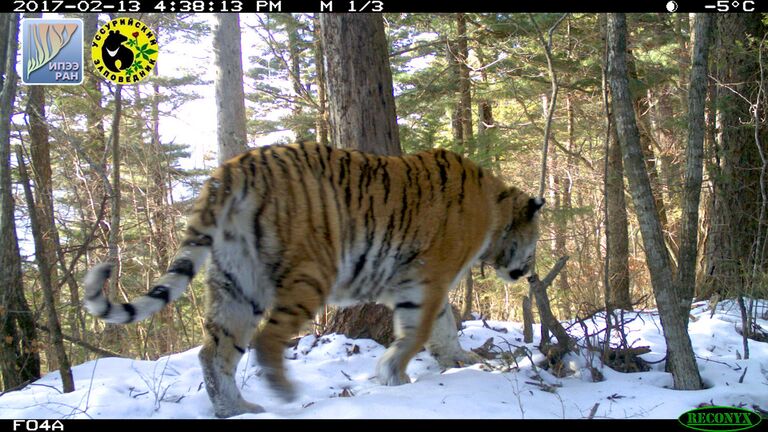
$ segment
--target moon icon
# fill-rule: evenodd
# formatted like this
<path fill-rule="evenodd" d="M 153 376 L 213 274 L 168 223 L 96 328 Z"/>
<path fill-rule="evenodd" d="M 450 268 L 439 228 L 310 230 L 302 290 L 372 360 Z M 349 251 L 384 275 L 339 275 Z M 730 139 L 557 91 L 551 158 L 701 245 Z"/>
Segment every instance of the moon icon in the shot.
<path fill-rule="evenodd" d="M 671 12 L 675 12 L 678 8 L 678 4 L 674 0 L 670 0 L 670 1 L 666 3 L 666 8 L 671 14 Z"/>

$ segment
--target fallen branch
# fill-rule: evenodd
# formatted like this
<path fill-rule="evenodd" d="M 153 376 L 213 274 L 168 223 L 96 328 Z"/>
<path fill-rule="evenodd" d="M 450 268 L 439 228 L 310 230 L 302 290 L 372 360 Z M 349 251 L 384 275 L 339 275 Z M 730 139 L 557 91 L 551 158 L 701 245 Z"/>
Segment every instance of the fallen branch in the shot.
<path fill-rule="evenodd" d="M 554 334 L 558 342 L 558 347 L 561 355 L 570 350 L 571 346 L 571 338 L 557 319 L 552 315 L 550 304 L 546 290 L 552 283 L 559 273 L 564 267 L 569 257 L 564 255 L 557 262 L 543 280 L 539 280 L 537 274 L 532 275 L 528 280 L 533 292 L 539 311 L 543 325 Z M 543 347 L 548 341 L 542 338 L 541 343 Z"/>

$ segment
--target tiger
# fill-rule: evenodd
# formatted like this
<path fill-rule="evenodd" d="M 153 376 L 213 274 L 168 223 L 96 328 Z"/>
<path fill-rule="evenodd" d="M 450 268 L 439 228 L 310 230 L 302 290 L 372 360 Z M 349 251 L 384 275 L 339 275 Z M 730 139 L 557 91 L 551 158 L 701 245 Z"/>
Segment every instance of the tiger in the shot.
<path fill-rule="evenodd" d="M 190 212 L 182 242 L 166 273 L 159 278 L 147 294 L 123 305 L 110 302 L 102 292 L 113 267 L 107 262 L 94 267 L 85 275 L 85 306 L 91 314 L 111 323 L 130 323 L 145 319 L 181 296 L 208 257 L 204 344 L 199 352 L 205 386 L 217 418 L 265 411 L 263 407 L 245 400 L 234 382 L 236 366 L 252 340 L 258 362 L 270 388 L 288 402 L 297 396 L 293 385 L 285 376 L 283 357 L 288 342 L 324 303 L 344 306 L 362 302 L 377 302 L 392 308 L 395 338 L 377 363 L 376 376 L 382 385 L 395 386 L 411 382 L 405 371 L 410 360 L 424 347 L 446 368 L 476 363 L 481 357 L 460 347 L 455 319 L 448 302 L 448 292 L 475 263 L 488 263 L 504 281 L 513 281 L 529 275 L 539 233 L 539 214 L 545 200 L 530 196 L 457 153 L 440 149 L 399 156 L 385 156 L 305 142 L 265 146 L 246 151 L 222 164 L 204 184 Z"/>

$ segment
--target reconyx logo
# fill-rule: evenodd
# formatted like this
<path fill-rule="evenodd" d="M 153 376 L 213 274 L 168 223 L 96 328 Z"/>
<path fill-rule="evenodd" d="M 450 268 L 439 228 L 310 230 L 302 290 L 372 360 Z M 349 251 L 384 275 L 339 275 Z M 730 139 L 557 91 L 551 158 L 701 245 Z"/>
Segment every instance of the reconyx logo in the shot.
<path fill-rule="evenodd" d="M 678 419 L 682 425 L 695 430 L 707 432 L 739 431 L 749 429 L 758 425 L 762 419 L 760 415 L 750 410 L 741 408 L 721 406 L 709 406 L 695 409 L 682 414 Z"/>
<path fill-rule="evenodd" d="M 98 74 L 110 81 L 117 84 L 130 84 L 139 82 L 149 75 L 153 69 L 157 60 L 158 48 L 156 37 L 152 31 L 142 22 L 132 18 L 117 18 L 111 20 L 101 27 L 94 37 L 91 45 L 92 60 Z"/>
<path fill-rule="evenodd" d="M 83 82 L 82 68 L 83 64 L 83 24 L 81 19 L 48 19 L 31 18 L 22 20 L 22 74 L 21 79 L 24 84 L 37 85 L 45 84 L 56 85 L 77 85 Z"/>

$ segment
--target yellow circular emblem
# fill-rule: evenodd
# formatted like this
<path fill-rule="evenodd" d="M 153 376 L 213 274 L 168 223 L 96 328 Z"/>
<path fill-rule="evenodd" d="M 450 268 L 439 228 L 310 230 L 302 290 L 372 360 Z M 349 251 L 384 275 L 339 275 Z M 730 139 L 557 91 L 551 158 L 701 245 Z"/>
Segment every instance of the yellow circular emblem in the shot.
<path fill-rule="evenodd" d="M 91 48 L 92 60 L 98 74 L 110 81 L 117 84 L 131 84 L 136 83 L 149 76 L 157 61 L 158 51 L 157 39 L 155 33 L 140 21 L 133 18 L 115 18 L 106 23 L 98 30 L 93 39 Z"/>

